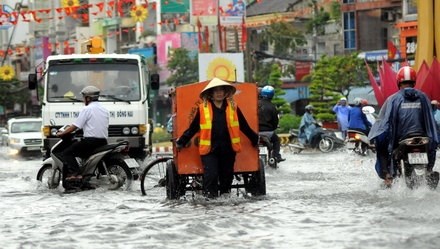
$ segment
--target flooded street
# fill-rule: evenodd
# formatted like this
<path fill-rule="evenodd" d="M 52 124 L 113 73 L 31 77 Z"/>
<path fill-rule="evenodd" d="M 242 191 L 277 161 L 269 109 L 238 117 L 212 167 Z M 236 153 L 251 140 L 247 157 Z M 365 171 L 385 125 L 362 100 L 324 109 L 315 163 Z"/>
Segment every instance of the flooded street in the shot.
<path fill-rule="evenodd" d="M 41 160 L 22 160 L 0 155 L 0 209 L 2 216 L 0 227 L 0 239 L 3 248 L 440 248 L 440 190 L 431 191 L 426 186 L 416 190 L 408 190 L 402 182 L 397 182 L 392 189 L 383 189 L 374 171 L 374 156 L 362 157 L 344 151 L 325 154 L 315 151 L 283 155 L 288 159 L 277 169 L 266 169 L 267 195 L 263 198 L 246 198 L 241 195 L 209 201 L 196 197 L 178 201 L 167 201 L 164 197 L 142 196 L 138 180 L 130 191 L 109 191 L 101 188 L 72 194 L 64 194 L 61 189 L 49 190 L 39 184 L 35 179 Z"/>

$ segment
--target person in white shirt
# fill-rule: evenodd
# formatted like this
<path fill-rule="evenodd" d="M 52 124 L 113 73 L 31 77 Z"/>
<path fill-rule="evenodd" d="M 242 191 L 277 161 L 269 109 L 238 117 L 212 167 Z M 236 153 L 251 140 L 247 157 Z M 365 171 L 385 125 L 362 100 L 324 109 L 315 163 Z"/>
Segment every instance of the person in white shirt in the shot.
<path fill-rule="evenodd" d="M 64 166 L 63 169 L 63 175 L 65 178 L 63 181 L 63 187 L 68 188 L 69 184 L 64 184 L 65 182 L 82 180 L 82 176 L 78 174 L 79 170 L 79 165 L 75 158 L 76 157 L 86 157 L 90 156 L 93 149 L 107 144 L 109 121 L 109 111 L 98 102 L 100 91 L 101 90 L 94 86 L 87 86 L 82 89 L 81 93 L 84 99 L 85 108 L 81 110 L 78 117 L 65 131 L 57 133 L 57 136 L 62 137 L 78 129 L 83 129 L 83 139 L 75 142 L 70 146 L 64 150 L 63 155 Z"/>

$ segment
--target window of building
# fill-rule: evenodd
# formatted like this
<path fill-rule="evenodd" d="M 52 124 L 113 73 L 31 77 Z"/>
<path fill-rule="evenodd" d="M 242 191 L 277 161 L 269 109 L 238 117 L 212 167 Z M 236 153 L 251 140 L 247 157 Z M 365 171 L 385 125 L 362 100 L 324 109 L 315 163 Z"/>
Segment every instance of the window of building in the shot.
<path fill-rule="evenodd" d="M 356 1 L 354 0 L 343 0 L 344 5 L 346 3 L 353 3 Z"/>
<path fill-rule="evenodd" d="M 343 26 L 344 24 L 344 49 L 355 49 L 356 47 L 356 38 L 355 19 L 355 13 L 353 12 L 345 12 L 344 15 Z"/>

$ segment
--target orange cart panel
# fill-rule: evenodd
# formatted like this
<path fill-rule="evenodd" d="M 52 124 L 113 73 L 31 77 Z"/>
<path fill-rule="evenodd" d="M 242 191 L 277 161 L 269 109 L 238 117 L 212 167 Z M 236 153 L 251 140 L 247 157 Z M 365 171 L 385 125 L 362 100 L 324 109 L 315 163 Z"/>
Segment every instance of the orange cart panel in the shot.
<path fill-rule="evenodd" d="M 173 136 L 177 138 L 181 136 L 186 129 L 188 128 L 196 113 L 198 104 L 201 100 L 198 95 L 210 81 L 196 83 L 177 87 L 173 100 L 173 110 L 176 114 L 174 122 Z M 257 98 L 257 86 L 253 83 L 233 83 L 237 90 L 234 96 L 235 101 L 245 117 L 251 128 L 258 133 Z M 203 174 L 203 168 L 197 146 L 194 141 L 199 139 L 199 132 L 191 139 L 190 146 L 179 151 L 174 150 L 174 157 L 179 175 L 196 174 Z M 247 172 L 255 172 L 259 170 L 259 164 L 258 149 L 252 145 L 249 139 L 241 132 L 241 137 L 242 151 L 237 154 L 234 169 L 234 173 Z"/>

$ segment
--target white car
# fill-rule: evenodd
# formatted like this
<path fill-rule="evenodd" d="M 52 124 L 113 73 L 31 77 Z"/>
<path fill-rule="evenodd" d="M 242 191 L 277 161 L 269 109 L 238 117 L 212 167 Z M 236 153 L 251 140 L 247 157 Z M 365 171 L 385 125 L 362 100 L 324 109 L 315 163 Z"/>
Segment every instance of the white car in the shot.
<path fill-rule="evenodd" d="M 24 117 L 22 118 L 13 118 L 8 120 L 7 124 L 7 128 L 8 132 L 6 144 L 9 148 L 9 154 L 14 155 L 36 155 L 41 154 L 42 140 L 42 119 L 40 118 Z"/>

